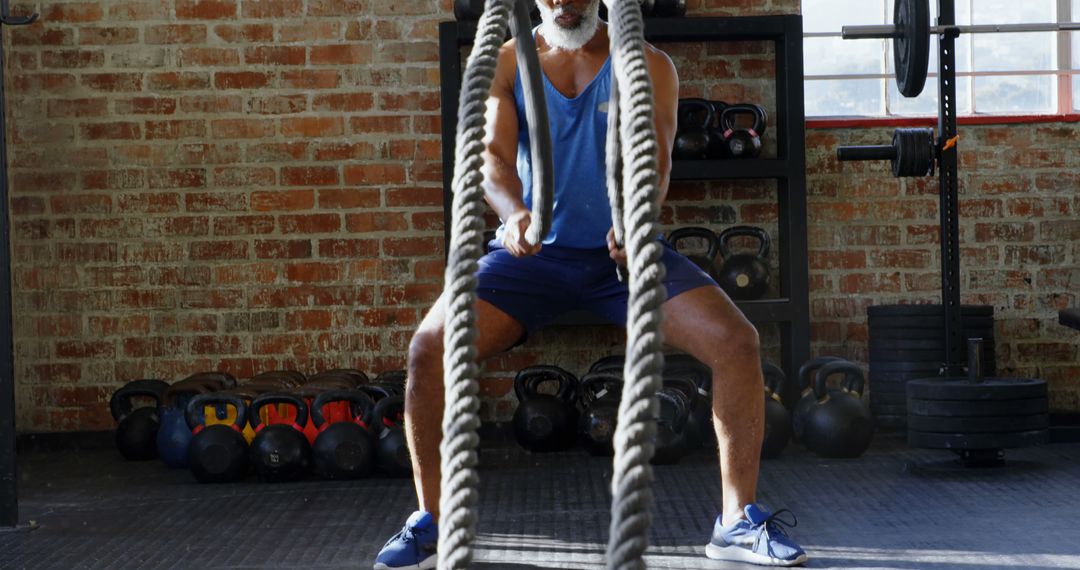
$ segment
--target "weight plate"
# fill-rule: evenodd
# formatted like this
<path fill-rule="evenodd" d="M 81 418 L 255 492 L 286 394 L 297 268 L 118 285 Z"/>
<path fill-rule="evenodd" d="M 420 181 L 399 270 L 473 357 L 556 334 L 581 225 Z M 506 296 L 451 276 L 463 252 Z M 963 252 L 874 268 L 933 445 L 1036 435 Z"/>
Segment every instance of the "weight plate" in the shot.
<path fill-rule="evenodd" d="M 936 379 L 941 377 L 937 370 L 902 372 L 881 372 L 874 370 L 868 377 L 872 387 L 875 383 L 882 384 L 905 384 L 911 380 L 917 379 L 932 378 Z"/>
<path fill-rule="evenodd" d="M 1044 429 L 1027 431 L 990 433 L 934 433 L 908 430 L 908 446 L 919 448 L 944 449 L 1004 449 L 1025 447 L 1047 443 L 1049 439 L 1049 430 Z"/>
<path fill-rule="evenodd" d="M 915 339 L 888 339 L 871 337 L 869 341 L 870 350 L 944 350 L 944 338 L 927 338 L 923 334 L 923 338 Z M 985 338 L 983 344 L 983 352 L 993 348 L 994 345 L 987 343 Z M 966 350 L 967 346 L 965 342 L 964 349 Z"/>
<path fill-rule="evenodd" d="M 1013 400 L 1035 398 L 1044 398 L 1048 395 L 1046 382 L 1040 379 L 988 377 L 977 383 L 971 383 L 965 378 L 954 377 L 938 380 L 921 379 L 908 382 L 908 398 L 931 400 L 950 400 L 973 401 L 996 400 Z"/>
<path fill-rule="evenodd" d="M 1049 416 L 1045 414 L 1010 416 L 958 417 L 924 416 L 914 414 L 909 416 L 908 423 L 910 429 L 922 432 L 949 433 L 979 433 L 1018 432 L 1047 429 L 1049 425 Z"/>
<path fill-rule="evenodd" d="M 925 316 L 889 317 L 868 317 L 868 324 L 871 331 L 878 328 L 911 328 L 935 331 L 943 331 L 945 323 L 943 316 L 933 315 Z M 961 326 L 966 329 L 977 329 L 994 328 L 994 316 L 961 316 Z"/>
<path fill-rule="evenodd" d="M 904 350 L 893 349 L 889 350 L 871 348 L 869 352 L 870 363 L 881 362 L 902 362 L 921 363 L 943 361 L 945 357 L 945 350 L 914 349 Z M 982 350 L 982 359 L 984 364 L 996 362 L 996 350 Z M 962 360 L 966 363 L 966 350 L 960 353 Z"/>
<path fill-rule="evenodd" d="M 940 304 L 894 304 L 892 305 L 874 305 L 867 308 L 868 317 L 916 317 L 933 316 L 942 317 L 944 307 Z M 990 305 L 961 305 L 961 316 L 992 316 L 994 312 L 994 307 Z"/>
<path fill-rule="evenodd" d="M 875 361 L 871 360 L 869 363 L 869 370 L 871 374 L 878 373 L 911 373 L 932 372 L 936 373 L 944 367 L 944 361 L 906 362 Z"/>
<path fill-rule="evenodd" d="M 871 385 L 869 392 L 871 401 L 877 401 L 881 402 L 888 401 L 894 401 L 897 403 L 906 403 L 906 385 L 903 383 L 878 383 Z"/>
<path fill-rule="evenodd" d="M 1038 398 L 1011 400 L 964 401 L 949 401 L 927 400 L 908 398 L 907 403 L 908 415 L 963 417 L 1000 416 L 1013 415 L 1029 415 L 1046 413 L 1048 409 L 1048 398 Z"/>
<path fill-rule="evenodd" d="M 874 422 L 876 427 L 889 430 L 903 430 L 907 428 L 907 416 L 900 414 L 896 415 L 882 414 L 874 414 Z"/>
<path fill-rule="evenodd" d="M 894 22 L 898 33 L 893 39 L 893 52 L 897 86 L 900 93 L 909 98 L 917 97 L 923 90 L 928 73 L 930 46 L 930 31 L 929 0 L 896 0 L 894 8 Z"/>
<path fill-rule="evenodd" d="M 902 340 L 916 340 L 920 339 L 937 340 L 944 344 L 944 331 L 939 329 L 898 328 L 877 327 L 869 329 L 869 337 L 870 341 L 895 339 Z M 973 338 L 994 339 L 994 333 L 992 328 L 963 328 L 960 335 L 966 339 Z"/>

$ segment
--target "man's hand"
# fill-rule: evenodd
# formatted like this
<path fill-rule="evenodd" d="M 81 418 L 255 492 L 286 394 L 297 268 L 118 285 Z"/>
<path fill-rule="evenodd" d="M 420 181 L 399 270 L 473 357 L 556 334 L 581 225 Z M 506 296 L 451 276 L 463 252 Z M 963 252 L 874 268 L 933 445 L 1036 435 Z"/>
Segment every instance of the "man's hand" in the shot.
<path fill-rule="evenodd" d="M 509 217 L 506 221 L 502 239 L 503 245 L 514 257 L 527 257 L 535 254 L 541 250 L 542 244 L 531 245 L 525 240 L 526 233 L 531 224 L 531 212 L 527 210 L 518 210 Z"/>
<path fill-rule="evenodd" d="M 609 251 L 609 256 L 618 264 L 622 266 L 626 266 L 627 260 L 626 252 L 624 247 L 618 247 L 615 241 L 614 230 L 612 227 L 607 234 L 607 243 Z"/>

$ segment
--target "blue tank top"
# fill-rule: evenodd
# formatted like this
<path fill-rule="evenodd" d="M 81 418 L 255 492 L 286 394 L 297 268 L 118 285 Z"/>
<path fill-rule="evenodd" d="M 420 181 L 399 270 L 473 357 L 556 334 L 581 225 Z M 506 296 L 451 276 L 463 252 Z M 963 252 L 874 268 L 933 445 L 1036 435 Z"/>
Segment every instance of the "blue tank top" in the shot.
<path fill-rule="evenodd" d="M 560 247 L 584 249 L 593 248 L 606 248 L 606 235 L 612 224 L 610 203 L 607 195 L 605 153 L 610 91 L 610 55 L 594 79 L 577 97 L 567 98 L 552 85 L 544 73 L 544 93 L 547 103 L 553 150 L 554 184 L 553 220 L 551 229 L 543 244 Z M 515 79 L 514 92 L 519 128 L 517 171 L 523 186 L 523 196 L 526 207 L 531 207 L 532 191 L 532 165 L 523 91 L 520 74 Z M 497 232 L 501 239 L 503 227 Z"/>

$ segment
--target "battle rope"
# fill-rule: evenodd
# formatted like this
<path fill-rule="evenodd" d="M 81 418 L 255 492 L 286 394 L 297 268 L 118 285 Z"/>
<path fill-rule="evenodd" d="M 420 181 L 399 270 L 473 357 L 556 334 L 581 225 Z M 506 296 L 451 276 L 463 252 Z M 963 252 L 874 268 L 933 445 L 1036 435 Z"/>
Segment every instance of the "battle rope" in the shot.
<path fill-rule="evenodd" d="M 611 526 L 607 551 L 607 568 L 620 570 L 645 569 L 643 556 L 647 546 L 653 499 L 651 488 L 653 477 L 650 461 L 653 455 L 657 410 L 655 395 L 662 382 L 662 305 L 666 297 L 663 281 L 662 247 L 655 237 L 659 234 L 658 175 L 656 160 L 658 148 L 653 120 L 652 86 L 645 58 L 644 21 L 636 0 L 605 0 L 609 7 L 613 94 L 608 113 L 618 113 L 617 119 L 609 118 L 618 128 L 619 140 L 614 142 L 610 132 L 607 145 L 617 147 L 619 154 L 608 154 L 609 187 L 621 175 L 621 201 L 612 199 L 613 223 L 617 240 L 621 236 L 625 241 L 630 278 L 627 323 L 627 348 L 624 367 L 624 384 L 614 440 L 615 453 L 612 486 Z M 609 198 L 618 195 L 609 188 Z"/>
<path fill-rule="evenodd" d="M 438 548 L 438 568 L 445 569 L 467 568 L 471 562 L 475 533 L 478 475 L 476 471 L 479 418 L 479 407 L 475 339 L 476 269 L 482 253 L 483 209 L 482 173 L 486 104 L 497 65 L 499 49 L 504 41 L 513 8 L 513 29 L 519 45 L 516 53 L 518 64 L 527 80 L 523 81 L 530 135 L 533 149 L 533 196 L 532 221 L 526 239 L 533 244 L 541 242 L 550 227 L 553 201 L 551 143 L 539 61 L 530 25 L 528 0 L 487 0 L 464 75 L 456 140 L 450 249 L 445 276 L 447 303 L 444 331 L 444 382 L 445 390 L 441 460 L 440 534 Z"/>
<path fill-rule="evenodd" d="M 653 124 L 652 89 L 644 54 L 644 24 L 636 0 L 607 0 L 611 17 L 612 96 L 609 106 L 609 124 L 617 134 L 609 132 L 607 174 L 616 240 L 625 243 L 629 266 L 628 339 L 624 387 L 615 439 L 611 533 L 607 550 L 608 569 L 643 569 L 652 504 L 650 460 L 654 450 L 656 408 L 655 394 L 661 383 L 662 362 L 661 307 L 664 300 L 662 250 L 655 238 L 658 232 L 657 142 Z M 445 394 L 441 456 L 440 535 L 438 549 L 439 569 L 467 568 L 471 561 L 476 519 L 478 415 L 475 313 L 476 268 L 482 253 L 482 159 L 486 105 L 513 0 L 487 0 L 464 75 L 457 134 L 450 250 L 445 278 L 448 301 L 444 337 L 444 376 Z M 538 87 L 540 68 L 528 23 L 528 0 L 517 0 L 513 7 L 518 63 L 526 72 L 526 109 L 533 149 L 534 181 L 532 220 L 527 240 L 539 244 L 550 225 L 552 201 L 550 147 L 546 165 L 536 154 L 547 139 L 546 104 Z"/>

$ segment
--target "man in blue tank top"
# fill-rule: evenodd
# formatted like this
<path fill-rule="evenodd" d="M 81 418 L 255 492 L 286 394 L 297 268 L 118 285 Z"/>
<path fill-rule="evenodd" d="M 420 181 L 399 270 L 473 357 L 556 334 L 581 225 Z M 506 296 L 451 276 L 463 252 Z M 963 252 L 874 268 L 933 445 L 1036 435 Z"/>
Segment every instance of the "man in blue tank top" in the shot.
<path fill-rule="evenodd" d="M 488 105 L 484 187 L 486 199 L 503 222 L 479 266 L 477 314 L 479 360 L 508 350 L 561 313 L 584 309 L 625 327 L 628 290 L 616 277 L 616 264 L 625 264 L 625 253 L 614 244 L 605 175 L 605 146 L 610 79 L 609 37 L 606 23 L 598 19 L 599 0 L 536 0 L 543 20 L 536 34 L 553 143 L 555 201 L 552 229 L 542 244 L 530 245 L 524 238 L 530 222 L 532 167 L 521 85 L 512 40 L 502 47 Z M 688 260 L 665 245 L 666 286 L 663 332 L 666 343 L 697 358 L 712 368 L 713 417 L 719 452 L 722 505 L 705 552 L 709 558 L 784 566 L 801 564 L 807 557 L 778 524 L 779 519 L 755 502 L 763 428 L 763 386 L 757 331 L 713 280 Z M 420 509 L 409 518 L 404 528 L 388 542 L 376 560 L 375 569 L 435 568 L 440 476 L 439 448 L 443 410 L 443 348 L 444 296 L 426 316 L 412 340 L 409 352 L 406 424 Z M 676 70 L 666 54 L 647 45 L 646 57 L 653 86 L 661 204 L 668 187 L 679 88 Z"/>

